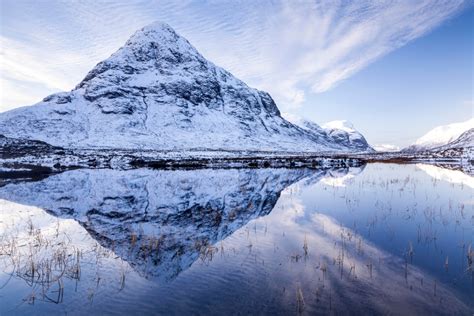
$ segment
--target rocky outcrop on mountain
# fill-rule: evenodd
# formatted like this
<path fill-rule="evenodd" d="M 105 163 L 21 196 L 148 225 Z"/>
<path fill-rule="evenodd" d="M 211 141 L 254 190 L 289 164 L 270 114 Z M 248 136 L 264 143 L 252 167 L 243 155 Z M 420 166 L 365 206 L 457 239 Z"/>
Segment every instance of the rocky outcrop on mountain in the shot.
<path fill-rule="evenodd" d="M 50 145 L 45 142 L 25 139 L 20 139 L 5 137 L 4 135 L 0 135 L 0 159 L 7 159 L 21 157 L 27 154 L 36 153 L 50 154 L 61 150 L 62 149 L 58 147 L 54 147 Z"/>
<path fill-rule="evenodd" d="M 228 72 L 205 59 L 187 40 L 179 35 L 168 24 L 154 23 L 138 31 L 114 54 L 94 67 L 73 91 L 50 95 L 36 105 L 16 109 L 0 114 L 0 133 L 8 137 L 43 141 L 55 146 L 67 148 L 98 148 L 176 150 L 243 150 L 266 151 L 333 151 L 347 149 L 344 144 L 339 144 L 294 125 L 282 118 L 276 104 L 268 93 L 251 88 Z"/>

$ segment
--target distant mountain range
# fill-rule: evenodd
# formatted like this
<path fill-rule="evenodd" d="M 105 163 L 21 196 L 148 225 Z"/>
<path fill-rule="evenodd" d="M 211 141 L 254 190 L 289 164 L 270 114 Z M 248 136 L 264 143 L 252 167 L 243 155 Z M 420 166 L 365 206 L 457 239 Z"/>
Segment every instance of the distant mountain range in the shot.
<path fill-rule="evenodd" d="M 174 151 L 190 151 L 194 150 L 315 152 L 322 151 L 361 151 L 372 150 L 363 136 L 346 123 L 332 123 L 323 129 L 318 126 L 298 126 L 289 122 L 282 117 L 276 104 L 268 93 L 251 88 L 228 72 L 207 60 L 184 38 L 179 35 L 168 25 L 161 23 L 154 23 L 139 30 L 116 52 L 107 59 L 96 65 L 72 91 L 50 95 L 35 105 L 16 109 L 0 114 L 0 135 L 11 138 L 40 141 L 63 148 L 95 148 Z"/>
<path fill-rule="evenodd" d="M 405 152 L 428 151 L 435 151 L 451 149 L 472 148 L 474 147 L 474 117 L 464 122 L 454 123 L 437 127 L 431 130 L 414 142 L 415 143 L 402 150 Z"/>

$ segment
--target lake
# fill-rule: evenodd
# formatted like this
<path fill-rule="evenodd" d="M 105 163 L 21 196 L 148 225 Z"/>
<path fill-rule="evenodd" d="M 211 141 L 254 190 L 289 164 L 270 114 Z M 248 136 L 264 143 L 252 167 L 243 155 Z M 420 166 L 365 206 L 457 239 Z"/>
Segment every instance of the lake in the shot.
<path fill-rule="evenodd" d="M 0 186 L 0 315 L 35 314 L 159 314 L 174 315 L 197 314 L 313 314 L 318 313 L 351 314 L 422 314 L 471 315 L 474 311 L 474 178 L 459 171 L 428 165 L 369 164 L 359 168 L 321 169 L 283 169 L 117 170 L 74 170 L 31 181 L 16 181 Z"/>

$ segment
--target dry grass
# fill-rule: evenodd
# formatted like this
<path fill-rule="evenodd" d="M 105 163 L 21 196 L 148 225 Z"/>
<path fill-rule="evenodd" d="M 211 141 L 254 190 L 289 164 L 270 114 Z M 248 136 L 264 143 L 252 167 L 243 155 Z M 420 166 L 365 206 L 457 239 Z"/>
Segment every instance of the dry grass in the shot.
<path fill-rule="evenodd" d="M 297 311 L 299 314 L 303 313 L 305 306 L 305 302 L 302 290 L 300 286 L 298 286 L 296 290 L 296 301 Z"/>
<path fill-rule="evenodd" d="M 24 284 L 32 290 L 24 299 L 24 303 L 33 304 L 38 301 L 58 304 L 63 303 L 64 293 L 67 288 L 66 284 L 76 284 L 75 291 L 83 276 L 83 264 L 87 264 L 90 271 L 90 265 L 98 269 L 102 258 L 111 258 L 114 253 L 101 247 L 96 243 L 87 249 L 74 245 L 71 237 L 67 232 L 67 227 L 63 229 L 58 221 L 55 227 L 37 228 L 30 217 L 26 220 L 18 220 L 10 226 L 5 224 L 0 226 L 0 270 L 11 275 L 8 279 L 0 288 L 6 287 L 12 279 L 24 281 Z M 121 288 L 125 286 L 125 271 L 121 277 Z M 87 252 L 87 261 L 84 257 Z M 96 284 L 99 285 L 99 276 Z"/>

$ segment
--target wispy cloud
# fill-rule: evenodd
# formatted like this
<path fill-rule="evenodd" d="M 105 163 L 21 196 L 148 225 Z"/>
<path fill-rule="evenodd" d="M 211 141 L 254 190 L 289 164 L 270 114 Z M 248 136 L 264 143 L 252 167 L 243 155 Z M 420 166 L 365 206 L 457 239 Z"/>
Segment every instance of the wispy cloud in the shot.
<path fill-rule="evenodd" d="M 113 53 L 137 29 L 155 20 L 165 21 L 186 37 L 208 58 L 227 69 L 251 85 L 269 91 L 285 111 L 303 104 L 307 93 L 320 93 L 328 90 L 382 56 L 425 34 L 460 10 L 464 4 L 464 0 L 384 1 L 303 1 L 299 2 L 249 1 L 111 1 L 84 0 L 71 2 L 53 1 L 44 2 L 24 1 L 6 1 L 2 7 L 1 54 L 1 111 L 27 103 L 36 102 L 40 91 L 46 94 L 59 90 L 70 90 L 98 62 Z M 27 86 L 34 87 L 35 93 L 27 94 Z"/>

